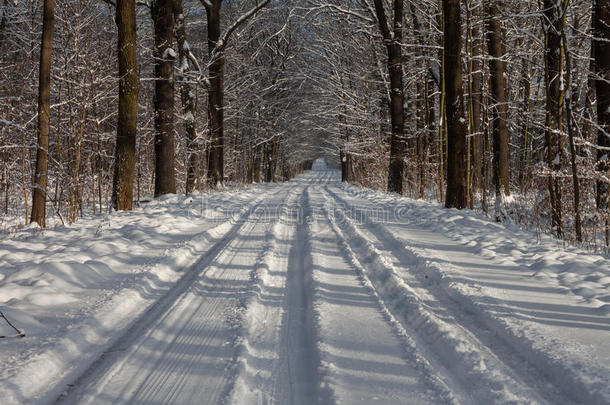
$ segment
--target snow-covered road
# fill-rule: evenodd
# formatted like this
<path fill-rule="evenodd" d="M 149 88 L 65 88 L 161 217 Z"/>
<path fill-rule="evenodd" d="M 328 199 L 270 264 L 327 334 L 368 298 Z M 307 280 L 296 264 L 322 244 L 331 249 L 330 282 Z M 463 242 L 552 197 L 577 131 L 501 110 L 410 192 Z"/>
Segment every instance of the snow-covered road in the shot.
<path fill-rule="evenodd" d="M 469 212 L 442 209 L 436 205 L 341 185 L 340 174 L 317 161 L 313 169 L 293 181 L 200 197 L 170 197 L 143 208 L 75 228 L 16 236 L 0 243 L 0 310 L 26 331 L 26 339 L 0 339 L 0 403 L 133 404 L 490 404 L 521 403 L 560 404 L 610 404 L 610 266 L 607 257 L 561 247 L 550 237 L 537 242 L 535 235 L 493 222 Z"/>

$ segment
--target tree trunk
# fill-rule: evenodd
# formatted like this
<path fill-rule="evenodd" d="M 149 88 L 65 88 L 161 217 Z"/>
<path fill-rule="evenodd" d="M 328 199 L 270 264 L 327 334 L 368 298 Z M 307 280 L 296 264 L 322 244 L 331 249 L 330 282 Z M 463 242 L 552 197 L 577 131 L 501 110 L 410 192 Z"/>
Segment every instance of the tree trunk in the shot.
<path fill-rule="evenodd" d="M 255 184 L 260 182 L 261 169 L 262 163 L 262 146 L 258 145 L 254 147 L 253 158 L 252 180 Z"/>
<path fill-rule="evenodd" d="M 224 180 L 224 71 L 225 61 L 224 50 L 231 34 L 242 24 L 247 21 L 264 7 L 269 4 L 270 0 L 257 1 L 255 6 L 247 12 L 239 17 L 232 26 L 228 28 L 221 39 L 221 26 L 220 15 L 222 0 L 201 0 L 206 10 L 208 29 L 209 75 L 208 108 L 208 118 L 210 150 L 208 154 L 208 182 L 212 188 L 221 187 Z"/>
<path fill-rule="evenodd" d="M 341 172 L 342 182 L 351 182 L 351 158 L 349 150 L 349 143 L 350 141 L 349 130 L 346 126 L 342 147 L 340 151 L 341 168 Z"/>
<path fill-rule="evenodd" d="M 247 134 L 249 138 L 246 149 L 246 160 L 247 158 L 246 165 L 247 163 L 246 172 L 246 179 L 247 183 L 252 183 L 253 181 L 253 166 L 254 160 L 252 142 L 252 134 L 251 132 Z"/>
<path fill-rule="evenodd" d="M 467 200 L 466 189 L 466 167 L 465 162 L 466 132 L 467 128 L 465 124 L 461 66 L 461 13 L 459 0 L 443 0 L 444 26 L 444 50 L 446 98 L 447 132 L 447 183 L 445 207 L 450 208 L 456 208 L 461 209 L 466 207 Z"/>
<path fill-rule="evenodd" d="M 569 90 L 569 95 L 566 99 L 565 104 L 566 104 L 567 122 L 570 156 L 570 161 L 572 174 L 573 188 L 574 222 L 574 230 L 577 242 L 582 242 L 582 222 L 580 208 L 580 185 L 578 176 L 577 155 L 574 139 L 575 122 L 573 118 L 572 103 L 573 105 L 572 95 L 575 94 L 577 89 L 572 87 L 572 63 L 568 47 L 567 36 L 564 29 L 562 34 L 565 51 L 566 61 L 566 69 L 567 87 Z"/>
<path fill-rule="evenodd" d="M 435 87 L 434 78 L 429 60 L 426 64 L 426 75 L 423 83 L 418 83 L 418 92 L 420 95 L 421 103 L 419 107 L 418 121 L 420 121 L 422 126 L 422 134 L 418 137 L 417 142 L 418 167 L 417 192 L 418 198 L 425 198 L 427 174 L 428 154 L 429 145 L 433 144 L 435 135 L 434 126 L 435 115 L 434 112 L 434 85 Z M 415 35 L 417 39 L 422 45 L 426 43 L 423 33 L 422 27 L 416 11 L 415 2 L 409 2 L 412 21 Z M 419 54 L 424 61 L 430 59 L 429 51 L 422 47 Z"/>
<path fill-rule="evenodd" d="M 184 122 L 186 137 L 187 160 L 186 177 L 186 185 L 185 190 L 186 194 L 192 193 L 196 187 L 198 178 L 197 174 L 199 162 L 196 146 L 195 107 L 195 91 L 192 85 L 188 81 L 188 73 L 191 72 L 189 61 L 189 54 L 190 50 L 186 38 L 186 34 L 182 0 L 174 0 L 173 4 L 173 8 L 175 24 L 175 34 L 179 52 L 180 91 L 181 95 L 181 101 L 184 114 Z"/>
<path fill-rule="evenodd" d="M 154 0 L 151 7 L 154 29 L 155 86 L 154 103 L 155 151 L 155 188 L 154 193 L 155 197 L 170 193 L 176 193 L 175 176 L 174 135 L 174 89 L 173 66 L 175 54 L 172 48 L 174 19 L 173 14 L 173 0 Z"/>
<path fill-rule="evenodd" d="M 520 147 L 519 170 L 519 184 L 521 193 L 524 193 L 526 184 L 529 180 L 529 160 L 531 140 L 529 117 L 530 116 L 531 96 L 531 77 L 529 63 L 530 62 L 523 58 L 522 65 L 522 74 L 520 86 L 523 92 L 523 97 L 521 107 L 521 113 L 522 117 L 521 124 L 521 136 L 522 138 Z"/>
<path fill-rule="evenodd" d="M 597 181 L 596 205 L 601 214 L 605 229 L 606 245 L 609 244 L 608 216 L 609 204 L 609 185 L 608 180 L 610 168 L 610 3 L 606 0 L 596 0 L 595 4 L 594 27 L 594 43 L 596 79 L 595 83 L 597 99 L 597 110 L 599 127 L 597 141 L 598 146 L 596 167 L 600 175 Z"/>
<path fill-rule="evenodd" d="M 486 8 L 487 12 L 486 29 L 489 56 L 490 84 L 493 119 L 493 175 L 496 198 L 496 220 L 501 221 L 501 208 L 503 197 L 510 195 L 509 174 L 509 134 L 507 122 L 508 108 L 506 101 L 506 87 L 504 75 L 504 64 L 503 33 L 499 19 L 498 0 L 487 0 Z"/>
<path fill-rule="evenodd" d="M 221 187 L 224 179 L 224 66 L 225 62 L 223 49 L 221 49 L 218 43 L 220 38 L 220 18 L 221 0 L 212 0 L 210 6 L 206 7 L 208 27 L 208 50 L 210 59 L 209 74 L 210 87 L 208 94 L 208 123 L 210 134 L 210 149 L 208 165 L 208 177 L 209 185 L 213 188 Z"/>
<path fill-rule="evenodd" d="M 482 147 L 481 112 L 482 84 L 482 70 L 483 66 L 481 58 L 482 50 L 482 42 L 478 24 L 473 23 L 471 27 L 470 40 L 471 69 L 470 76 L 469 107 L 469 129 L 471 161 L 471 165 L 470 169 L 472 172 L 468 180 L 469 188 L 469 200 L 470 208 L 473 208 L 475 191 L 481 189 L 482 158 L 483 160 Z"/>
<path fill-rule="evenodd" d="M 137 116 L 139 89 L 139 80 L 137 66 L 137 54 L 135 0 L 117 0 L 115 20 L 118 28 L 119 95 L 118 118 L 112 196 L 112 205 L 115 210 L 131 210 L 133 202 L 133 191 L 137 126 Z M 100 199 L 100 213 L 102 208 Z"/>
<path fill-rule="evenodd" d="M 402 27 L 404 4 L 404 0 L 394 0 L 394 18 L 392 32 L 385 13 L 382 0 L 374 0 L 376 15 L 387 50 L 388 58 L 388 68 L 390 83 L 390 107 L 392 131 L 390 141 L 390 161 L 388 179 L 388 191 L 404 194 L 403 184 L 406 147 L 404 139 L 404 100 L 402 54 L 401 48 L 402 36 Z"/>
<path fill-rule="evenodd" d="M 0 21 L 0 46 L 3 42 L 4 36 L 4 32 L 6 27 L 7 21 L 6 15 L 8 6 L 8 0 L 4 0 L 4 6 L 2 14 L 2 17 Z"/>
<path fill-rule="evenodd" d="M 50 85 L 51 67 L 52 47 L 54 27 L 54 0 L 44 0 L 43 21 L 43 28 L 41 44 L 39 75 L 38 110 L 38 134 L 36 160 L 36 165 L 34 177 L 31 222 L 37 222 L 39 226 L 45 227 L 46 211 L 46 196 L 48 172 L 48 154 L 50 123 Z"/>
<path fill-rule="evenodd" d="M 546 161 L 550 172 L 547 180 L 550 197 L 552 227 L 558 236 L 563 236 L 560 180 L 557 175 L 561 167 L 562 144 L 561 144 L 563 97 L 561 86 L 563 71 L 563 49 L 561 45 L 561 33 L 563 29 L 564 21 L 563 5 L 556 0 L 544 0 L 544 21 L 543 26 L 545 34 L 545 40 L 546 52 L 545 56 L 546 84 L 546 137 Z"/>
<path fill-rule="evenodd" d="M 275 169 L 276 155 L 277 145 L 275 140 L 270 140 L 266 145 L 266 177 L 265 182 L 275 182 Z"/>

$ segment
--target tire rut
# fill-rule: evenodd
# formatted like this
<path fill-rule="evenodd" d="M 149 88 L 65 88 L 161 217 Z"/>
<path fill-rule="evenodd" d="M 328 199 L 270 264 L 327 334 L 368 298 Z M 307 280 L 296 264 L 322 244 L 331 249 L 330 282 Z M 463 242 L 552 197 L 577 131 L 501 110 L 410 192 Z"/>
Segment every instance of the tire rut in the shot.
<path fill-rule="evenodd" d="M 476 367 L 474 359 L 478 352 L 483 353 L 479 362 L 491 361 L 506 371 L 505 376 L 489 376 L 485 371 L 472 369 L 470 379 L 474 379 L 478 376 L 482 381 L 489 380 L 487 386 L 481 385 L 477 396 L 481 399 L 495 397 L 501 402 L 509 399 L 503 396 L 497 397 L 502 385 L 507 384 L 508 390 L 512 386 L 523 394 L 521 401 L 538 397 L 538 402 L 559 403 L 578 403 L 573 397 L 572 387 L 566 388 L 547 376 L 543 368 L 531 363 L 525 355 L 513 347 L 485 325 L 471 313 L 461 314 L 452 308 L 458 304 L 445 290 L 429 287 L 418 272 L 406 267 L 406 273 L 415 278 L 417 284 L 424 287 L 441 305 L 442 310 L 449 314 L 459 329 L 458 340 L 452 343 L 469 342 L 473 349 L 468 353 L 457 353 L 454 360 Z M 348 213 L 344 226 L 350 226 L 363 235 L 363 239 L 376 240 L 380 248 L 375 248 L 375 243 L 371 242 L 371 247 L 379 257 L 388 274 L 393 273 L 404 284 L 402 279 L 384 257 L 393 256 L 400 263 L 414 263 L 414 257 L 406 250 L 392 248 L 402 243 L 376 224 L 369 226 L 362 234 L 362 225 L 356 225 L 352 215 L 356 215 L 360 222 L 370 223 L 366 212 L 350 204 L 327 187 L 326 192 L 336 202 L 350 209 L 344 210 Z M 402 287 L 398 285 L 393 287 L 408 291 L 405 305 L 420 306 L 418 317 L 422 319 L 421 324 L 417 329 L 421 332 L 424 325 L 441 324 L 440 318 L 428 309 L 415 292 L 406 284 Z M 447 333 L 442 327 L 438 329 L 429 326 L 424 330 L 437 337 Z M 458 375 L 461 384 L 467 386 L 470 381 Z M 393 312 L 405 311 L 398 305 L 394 305 Z M 415 315 L 411 314 L 406 317 L 412 323 Z M 444 368 L 451 373 L 449 364 L 445 363 Z M 542 376 L 545 380 L 539 383 Z M 566 397 L 572 399 L 566 402 Z M 405 319 L 404 313 L 400 318 Z M 435 352 L 434 347 L 430 352 Z"/>

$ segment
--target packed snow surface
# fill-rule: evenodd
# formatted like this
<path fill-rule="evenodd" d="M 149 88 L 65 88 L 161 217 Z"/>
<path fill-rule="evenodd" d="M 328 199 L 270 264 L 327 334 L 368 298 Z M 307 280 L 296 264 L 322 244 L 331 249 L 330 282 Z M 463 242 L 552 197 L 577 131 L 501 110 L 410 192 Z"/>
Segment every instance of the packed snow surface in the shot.
<path fill-rule="evenodd" d="M 82 221 L 70 227 L 55 227 L 41 232 L 34 228 L 4 236 L 0 243 L 0 312 L 26 336 L 20 338 L 4 318 L 0 322 L 0 378 L 1 404 L 49 403 L 84 404 L 316 404 L 610 404 L 610 265 L 607 257 L 563 247 L 555 238 L 541 238 L 467 211 L 447 210 L 437 205 L 343 185 L 339 174 L 317 160 L 312 170 L 284 184 L 263 184 L 240 190 L 185 196 L 169 195 L 145 204 L 135 210 Z"/>

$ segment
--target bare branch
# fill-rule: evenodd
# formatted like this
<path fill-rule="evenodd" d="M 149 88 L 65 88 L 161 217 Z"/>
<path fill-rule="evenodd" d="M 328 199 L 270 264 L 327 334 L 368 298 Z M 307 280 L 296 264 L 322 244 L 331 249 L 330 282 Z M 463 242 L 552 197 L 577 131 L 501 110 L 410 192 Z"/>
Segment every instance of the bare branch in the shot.
<path fill-rule="evenodd" d="M 216 48 L 217 51 L 221 51 L 225 48 L 229 38 L 236 29 L 250 18 L 256 14 L 268 4 L 270 3 L 270 0 L 264 0 L 264 1 L 247 12 L 237 19 L 233 25 L 229 28 L 227 30 L 217 45 Z M 200 0 L 205 2 L 206 0 Z"/>

